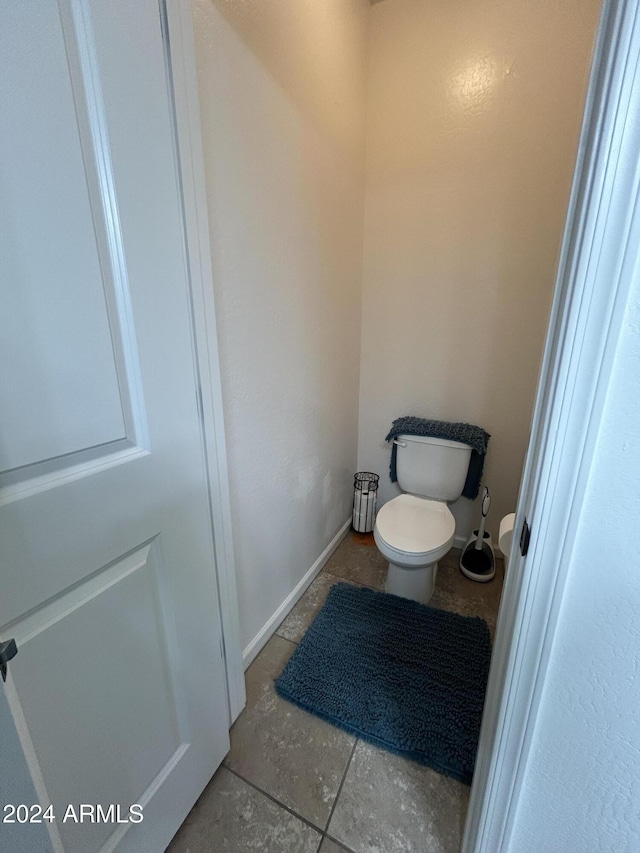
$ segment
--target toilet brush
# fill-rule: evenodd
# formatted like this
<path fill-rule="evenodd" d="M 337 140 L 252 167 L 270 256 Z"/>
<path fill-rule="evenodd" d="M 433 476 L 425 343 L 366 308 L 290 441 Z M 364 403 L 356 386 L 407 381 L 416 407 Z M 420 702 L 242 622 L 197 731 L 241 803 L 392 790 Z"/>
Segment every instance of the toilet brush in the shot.
<path fill-rule="evenodd" d="M 484 582 L 492 579 L 495 574 L 495 558 L 490 535 L 485 532 L 486 517 L 489 511 L 491 499 L 488 488 L 484 486 L 481 507 L 481 519 L 479 529 L 473 532 L 467 541 L 460 557 L 460 567 L 463 574 L 473 580 Z"/>

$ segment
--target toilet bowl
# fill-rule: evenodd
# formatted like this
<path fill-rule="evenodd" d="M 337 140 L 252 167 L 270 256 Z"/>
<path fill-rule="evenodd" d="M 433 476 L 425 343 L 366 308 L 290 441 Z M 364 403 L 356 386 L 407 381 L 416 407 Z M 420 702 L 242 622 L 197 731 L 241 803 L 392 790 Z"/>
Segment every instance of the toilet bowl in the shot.
<path fill-rule="evenodd" d="M 438 560 L 445 556 L 453 544 L 455 531 L 455 520 L 447 504 L 458 499 L 462 493 L 468 470 L 472 448 L 465 443 L 428 436 L 401 434 L 394 439 L 396 456 L 395 463 L 398 487 L 404 492 L 383 505 L 377 515 L 374 527 L 374 538 L 378 548 L 389 564 L 385 589 L 389 593 L 427 603 L 434 591 Z"/>
<path fill-rule="evenodd" d="M 389 563 L 385 589 L 389 593 L 427 603 L 433 594 L 437 571 L 438 560 L 447 554 L 453 543 L 455 531 L 455 520 L 446 502 L 403 493 L 385 504 L 379 511 L 374 528 L 374 538 L 379 550 Z"/>

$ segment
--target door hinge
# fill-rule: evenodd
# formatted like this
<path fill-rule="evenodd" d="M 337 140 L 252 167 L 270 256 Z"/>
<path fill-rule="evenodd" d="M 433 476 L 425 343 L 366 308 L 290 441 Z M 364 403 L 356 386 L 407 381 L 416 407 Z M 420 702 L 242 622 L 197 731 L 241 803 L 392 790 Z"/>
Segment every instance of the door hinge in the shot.
<path fill-rule="evenodd" d="M 6 681 L 7 667 L 8 662 L 15 657 L 18 651 L 18 650 L 15 640 L 13 638 L 0 643 L 0 671 L 3 681 Z"/>
<path fill-rule="evenodd" d="M 520 550 L 523 557 L 527 554 L 529 548 L 530 536 L 531 531 L 525 516 L 521 532 L 520 541 Z"/>

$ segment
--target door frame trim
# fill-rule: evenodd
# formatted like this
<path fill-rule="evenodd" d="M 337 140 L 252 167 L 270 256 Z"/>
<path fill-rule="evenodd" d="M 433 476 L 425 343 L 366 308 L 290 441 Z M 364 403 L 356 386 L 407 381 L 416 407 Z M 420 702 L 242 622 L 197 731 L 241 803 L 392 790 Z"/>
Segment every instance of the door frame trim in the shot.
<path fill-rule="evenodd" d="M 640 0 L 605 0 L 597 39 L 576 166 L 528 450 L 518 502 L 513 539 L 493 653 L 477 760 L 462 849 L 464 853 L 498 853 L 512 849 L 511 839 L 547 671 L 558 626 L 567 572 L 582 510 L 582 498 L 594 457 L 594 451 L 640 241 L 640 208 L 636 202 L 640 185 L 640 118 L 634 115 L 633 106 L 640 97 Z M 520 557 L 519 535 L 526 514 L 532 530 L 527 558 Z"/>
<path fill-rule="evenodd" d="M 195 369 L 199 388 L 199 405 L 203 451 L 208 487 L 222 631 L 223 655 L 225 662 L 230 726 L 243 709 L 246 699 L 231 516 L 231 510 L 219 355 L 208 217 L 194 38 L 190 4 L 184 0 L 158 0 L 163 24 L 169 78 L 168 82 L 175 120 L 176 148 L 185 234 L 185 253 L 189 274 Z"/>

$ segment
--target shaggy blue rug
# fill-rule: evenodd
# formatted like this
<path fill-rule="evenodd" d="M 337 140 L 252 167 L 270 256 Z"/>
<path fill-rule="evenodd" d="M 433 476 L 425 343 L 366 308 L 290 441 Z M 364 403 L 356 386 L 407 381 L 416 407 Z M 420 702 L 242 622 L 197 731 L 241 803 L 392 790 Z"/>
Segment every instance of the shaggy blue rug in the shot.
<path fill-rule="evenodd" d="M 470 783 L 473 773 L 492 645 L 487 624 L 479 617 L 465 617 L 384 593 L 339 582 L 331 588 L 326 602 L 274 684 L 278 693 L 298 706 L 374 744 L 410 758 L 461 781 Z"/>

